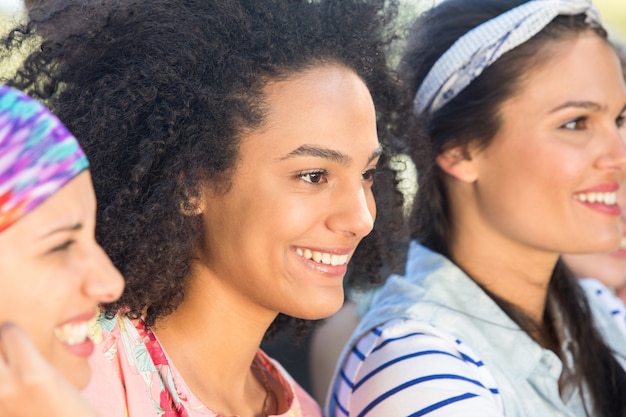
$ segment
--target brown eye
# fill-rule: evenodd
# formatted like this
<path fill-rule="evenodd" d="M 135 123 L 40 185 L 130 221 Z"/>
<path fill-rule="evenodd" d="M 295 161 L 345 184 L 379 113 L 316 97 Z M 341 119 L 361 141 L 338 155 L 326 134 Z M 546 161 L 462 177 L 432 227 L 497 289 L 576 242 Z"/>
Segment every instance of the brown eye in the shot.
<path fill-rule="evenodd" d="M 571 130 L 581 130 L 586 128 L 587 126 L 587 118 L 585 117 L 581 117 L 570 121 L 560 127 L 566 129 Z"/>
<path fill-rule="evenodd" d="M 373 182 L 375 177 L 376 169 L 371 169 L 362 173 L 362 179 L 367 182 Z"/>
<path fill-rule="evenodd" d="M 306 182 L 314 185 L 326 182 L 326 178 L 328 174 L 326 171 L 320 170 L 316 170 L 318 171 L 303 172 L 297 175 Z"/>

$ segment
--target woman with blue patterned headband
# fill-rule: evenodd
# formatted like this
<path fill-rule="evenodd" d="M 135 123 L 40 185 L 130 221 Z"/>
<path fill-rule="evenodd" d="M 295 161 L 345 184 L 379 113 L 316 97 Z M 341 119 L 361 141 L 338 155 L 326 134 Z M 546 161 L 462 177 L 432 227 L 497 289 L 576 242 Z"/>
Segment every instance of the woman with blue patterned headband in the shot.
<path fill-rule="evenodd" d="M 626 175 L 626 146 L 623 141 L 626 93 L 618 58 L 608 42 L 590 0 L 446 0 L 419 18 L 412 31 L 400 70 L 408 94 L 405 132 L 420 176 L 413 214 L 412 241 L 405 276 L 392 276 L 379 291 L 342 354 L 328 400 L 328 416 L 508 416 L 622 417 L 626 415 L 626 328 L 622 309 L 611 310 L 599 295 L 598 286 L 582 287 L 560 260 L 560 253 L 603 252 L 617 247 L 621 235 L 616 194 Z M 419 133 L 420 122 L 426 123 L 426 135 Z"/>
<path fill-rule="evenodd" d="M 46 415 L 61 416 L 82 416 L 95 415 L 77 390 L 85 387 L 91 375 L 87 359 L 95 347 L 88 335 L 88 321 L 94 318 L 98 303 L 115 301 L 121 294 L 124 280 L 94 238 L 96 203 L 86 158 L 77 141 L 59 120 L 44 106 L 22 93 L 6 86 L 0 86 L 0 415 L 6 417 Z"/>

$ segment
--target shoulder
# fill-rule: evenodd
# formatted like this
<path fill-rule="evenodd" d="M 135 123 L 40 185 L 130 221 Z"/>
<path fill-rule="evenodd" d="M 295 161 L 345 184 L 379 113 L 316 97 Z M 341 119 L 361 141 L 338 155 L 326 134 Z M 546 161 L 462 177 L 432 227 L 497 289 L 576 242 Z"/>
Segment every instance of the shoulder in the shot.
<path fill-rule="evenodd" d="M 359 339 L 349 353 L 336 380 L 330 406 L 332 415 L 350 414 L 374 416 L 407 415 L 451 416 L 456 415 L 501 415 L 501 400 L 493 378 L 480 359 L 471 348 L 449 334 L 425 323 L 412 320 L 396 319 L 374 328 Z"/>

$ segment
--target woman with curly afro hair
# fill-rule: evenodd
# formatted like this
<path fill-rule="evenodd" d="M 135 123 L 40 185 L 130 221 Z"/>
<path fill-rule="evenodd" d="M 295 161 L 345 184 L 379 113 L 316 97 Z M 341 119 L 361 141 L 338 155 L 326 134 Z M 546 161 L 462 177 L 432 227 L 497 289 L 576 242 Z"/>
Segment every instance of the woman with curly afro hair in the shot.
<path fill-rule="evenodd" d="M 394 233 L 402 218 L 402 199 L 389 158 L 394 154 L 389 137 L 396 85 L 386 66 L 386 50 L 394 35 L 390 23 L 397 7 L 389 2 L 360 0 L 189 0 L 174 2 L 163 0 L 50 0 L 32 8 L 28 25 L 13 30 L 4 40 L 5 59 L 22 47 L 38 42 L 10 82 L 47 103 L 79 138 L 91 162 L 98 205 L 97 238 L 126 279 L 126 289 L 119 301 L 106 305 L 93 333 L 97 346 L 91 362 L 95 372 L 86 394 L 103 416 L 318 416 L 320 408 L 275 362 L 258 349 L 266 331 L 289 327 L 303 328 L 304 320 L 325 318 L 335 312 L 343 302 L 343 282 L 351 259 L 351 276 L 364 280 L 376 279 L 393 260 Z M 374 196 L 385 209 L 374 224 L 376 213 Z"/>

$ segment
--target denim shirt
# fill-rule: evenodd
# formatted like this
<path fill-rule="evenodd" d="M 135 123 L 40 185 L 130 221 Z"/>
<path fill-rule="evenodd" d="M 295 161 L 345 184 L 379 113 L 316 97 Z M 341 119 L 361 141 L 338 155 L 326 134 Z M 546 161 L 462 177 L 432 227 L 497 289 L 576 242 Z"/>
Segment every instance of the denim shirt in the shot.
<path fill-rule="evenodd" d="M 537 344 L 470 278 L 447 258 L 412 241 L 405 276 L 392 276 L 378 292 L 340 357 L 328 398 L 327 416 L 335 416 L 333 391 L 337 390 L 342 365 L 362 338 L 373 329 L 394 320 L 405 319 L 423 322 L 459 340 L 476 352 L 490 373 L 501 397 L 502 415 L 511 416 L 585 416 L 581 395 L 576 387 L 566 387 L 561 395 L 558 382 L 563 370 L 576 365 L 572 363 L 564 365 L 557 355 Z M 605 288 L 599 283 L 589 282 L 582 286 L 587 294 L 595 324 L 621 365 L 626 369 L 626 326 L 619 327 L 614 315 L 623 312 L 611 311 L 598 296 Z M 564 340 L 565 360 L 569 362 L 567 335 L 561 335 Z"/>

